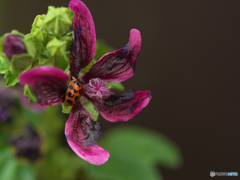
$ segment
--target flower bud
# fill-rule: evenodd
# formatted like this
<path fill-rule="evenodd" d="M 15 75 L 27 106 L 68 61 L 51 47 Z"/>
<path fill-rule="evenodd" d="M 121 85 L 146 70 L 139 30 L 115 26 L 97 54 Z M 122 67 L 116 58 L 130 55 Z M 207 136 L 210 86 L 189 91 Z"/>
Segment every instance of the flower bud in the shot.
<path fill-rule="evenodd" d="M 23 42 L 23 38 L 21 36 L 12 34 L 8 34 L 3 42 L 3 51 L 7 56 L 10 59 L 12 59 L 13 54 L 14 55 L 26 53 L 26 48 Z"/>

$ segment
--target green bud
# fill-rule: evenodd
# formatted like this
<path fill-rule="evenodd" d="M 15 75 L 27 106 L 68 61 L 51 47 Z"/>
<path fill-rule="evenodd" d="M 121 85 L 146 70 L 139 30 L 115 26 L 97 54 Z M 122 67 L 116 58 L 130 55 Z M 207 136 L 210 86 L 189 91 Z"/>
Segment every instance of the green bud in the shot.
<path fill-rule="evenodd" d="M 31 34 L 32 33 L 34 38 L 35 38 L 36 41 L 46 43 L 48 34 L 43 28 L 35 27 L 34 26 L 31 30 Z"/>
<path fill-rule="evenodd" d="M 50 33 L 53 33 L 61 35 L 64 34 L 72 23 L 72 17 L 73 19 L 72 13 L 70 13 L 68 8 L 63 7 L 59 8 L 56 8 L 52 6 L 49 6 L 48 9 L 48 11 L 45 17 L 44 22 L 46 30 Z"/>
<path fill-rule="evenodd" d="M 37 50 L 36 43 L 35 43 L 33 34 L 29 33 L 31 34 L 27 34 L 23 39 L 24 44 L 25 44 L 28 54 L 34 58 L 37 56 Z"/>
<path fill-rule="evenodd" d="M 35 27 L 44 28 L 44 24 L 45 16 L 47 15 L 44 14 L 42 15 L 37 15 L 35 19 L 34 20 L 33 25 L 32 23 L 32 27 Z"/>
<path fill-rule="evenodd" d="M 36 103 L 37 99 L 35 95 L 34 95 L 32 90 L 31 89 L 28 85 L 25 85 L 24 88 L 24 95 L 30 98 L 28 99 L 30 103 Z"/>
<path fill-rule="evenodd" d="M 56 59 L 60 58 L 61 56 L 65 55 L 66 43 L 65 41 L 58 40 L 58 39 L 54 37 L 51 41 L 49 41 L 46 47 L 47 49 L 47 51 L 50 55 L 51 56 Z"/>
<path fill-rule="evenodd" d="M 19 73 L 25 70 L 30 68 L 33 60 L 32 56 L 31 56 L 28 54 L 21 54 L 17 55 L 13 55 L 11 62 L 10 69 L 13 73 Z"/>

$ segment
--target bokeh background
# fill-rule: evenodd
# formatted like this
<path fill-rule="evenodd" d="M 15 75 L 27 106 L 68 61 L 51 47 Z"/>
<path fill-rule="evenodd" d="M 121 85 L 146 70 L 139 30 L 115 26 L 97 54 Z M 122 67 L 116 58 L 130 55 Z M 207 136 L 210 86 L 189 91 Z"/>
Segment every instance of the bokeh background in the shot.
<path fill-rule="evenodd" d="M 177 170 L 170 170 L 158 166 L 166 180 L 194 179 L 205 179 L 210 178 L 209 171 L 222 172 L 240 172 L 240 147 L 239 143 L 240 137 L 240 119 L 239 112 L 240 94 L 239 81 L 240 73 L 239 69 L 240 65 L 239 61 L 240 53 L 239 49 L 240 31 L 239 8 L 239 0 L 226 1 L 210 0 L 150 0 L 146 1 L 132 0 L 111 1 L 103 0 L 85 0 L 84 2 L 90 10 L 95 22 L 97 38 L 102 39 L 108 44 L 117 49 L 128 43 L 130 29 L 135 28 L 140 29 L 142 36 L 142 49 L 137 61 L 136 74 L 131 78 L 123 83 L 127 90 L 133 88 L 137 90 L 151 90 L 153 98 L 147 107 L 130 121 L 127 124 L 136 125 L 154 130 L 168 137 L 180 147 L 184 160 L 183 166 Z M 53 5 L 57 7 L 63 6 L 68 7 L 69 0 L 43 0 L 39 1 L 29 0 L 1 0 L 0 22 L 0 35 L 15 29 L 23 33 L 29 33 L 33 20 L 37 14 L 46 14 L 48 5 Z M 104 126 L 104 133 L 114 127 L 126 124 L 122 122 L 118 123 L 111 123 L 101 119 L 99 120 Z"/>

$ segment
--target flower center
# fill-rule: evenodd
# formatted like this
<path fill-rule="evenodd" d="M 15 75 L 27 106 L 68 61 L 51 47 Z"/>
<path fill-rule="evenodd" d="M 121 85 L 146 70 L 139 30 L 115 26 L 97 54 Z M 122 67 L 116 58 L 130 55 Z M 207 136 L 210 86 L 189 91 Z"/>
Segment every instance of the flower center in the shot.
<path fill-rule="evenodd" d="M 92 98 L 97 97 L 101 98 L 102 100 L 102 97 L 108 93 L 110 86 L 111 85 L 104 84 L 106 83 L 102 80 L 98 78 L 94 78 L 89 81 L 89 84 L 86 85 L 86 91 L 85 93 Z"/>

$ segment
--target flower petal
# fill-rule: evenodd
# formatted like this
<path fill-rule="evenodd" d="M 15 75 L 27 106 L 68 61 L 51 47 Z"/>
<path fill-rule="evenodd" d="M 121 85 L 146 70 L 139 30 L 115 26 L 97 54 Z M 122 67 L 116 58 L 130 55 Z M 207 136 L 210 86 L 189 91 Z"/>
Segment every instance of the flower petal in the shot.
<path fill-rule="evenodd" d="M 87 83 L 90 79 L 95 78 L 99 78 L 106 81 L 113 82 L 121 82 L 133 76 L 135 69 L 136 59 L 140 52 L 141 46 L 141 36 L 140 32 L 136 29 L 131 29 L 130 34 L 129 43 L 124 47 L 114 52 L 111 52 L 106 54 L 99 59 L 93 66 L 90 70 L 83 78 L 84 82 Z"/>
<path fill-rule="evenodd" d="M 92 101 L 94 105 L 102 116 L 107 120 L 112 122 L 121 121 L 127 121 L 129 120 L 137 114 L 145 107 L 146 107 L 151 99 L 150 91 L 139 91 L 135 92 L 134 90 L 130 90 L 120 95 L 118 94 L 112 94 L 102 99 L 93 99 Z"/>
<path fill-rule="evenodd" d="M 93 19 L 89 10 L 84 3 L 80 0 L 71 0 L 69 4 L 69 6 L 71 9 L 75 14 L 73 21 L 73 26 L 75 38 L 74 42 L 71 47 L 70 62 L 70 69 L 71 75 L 72 75 L 77 78 L 78 74 L 82 68 L 86 67 L 92 60 L 94 58 L 96 49 L 96 39 L 95 28 L 94 24 Z"/>
<path fill-rule="evenodd" d="M 67 83 L 69 76 L 60 69 L 54 67 L 42 66 L 44 67 L 39 67 L 31 69 L 23 73 L 19 76 L 20 82 L 23 85 L 28 84 L 31 88 L 32 89 L 34 94 L 37 98 L 37 103 L 41 106 L 39 107 L 45 108 L 49 106 L 52 106 L 64 102 L 65 95 L 67 87 Z"/>
<path fill-rule="evenodd" d="M 91 117 L 88 112 L 84 109 L 79 101 L 73 106 L 73 107 L 71 111 L 70 116 L 65 126 L 65 134 L 69 145 L 76 154 L 83 159 L 92 164 L 96 165 L 100 165 L 105 163 L 108 159 L 110 155 L 109 155 L 108 151 L 106 151 L 102 148 L 97 145 L 96 142 L 100 137 L 102 133 L 102 125 L 99 123 L 90 119 Z"/>

